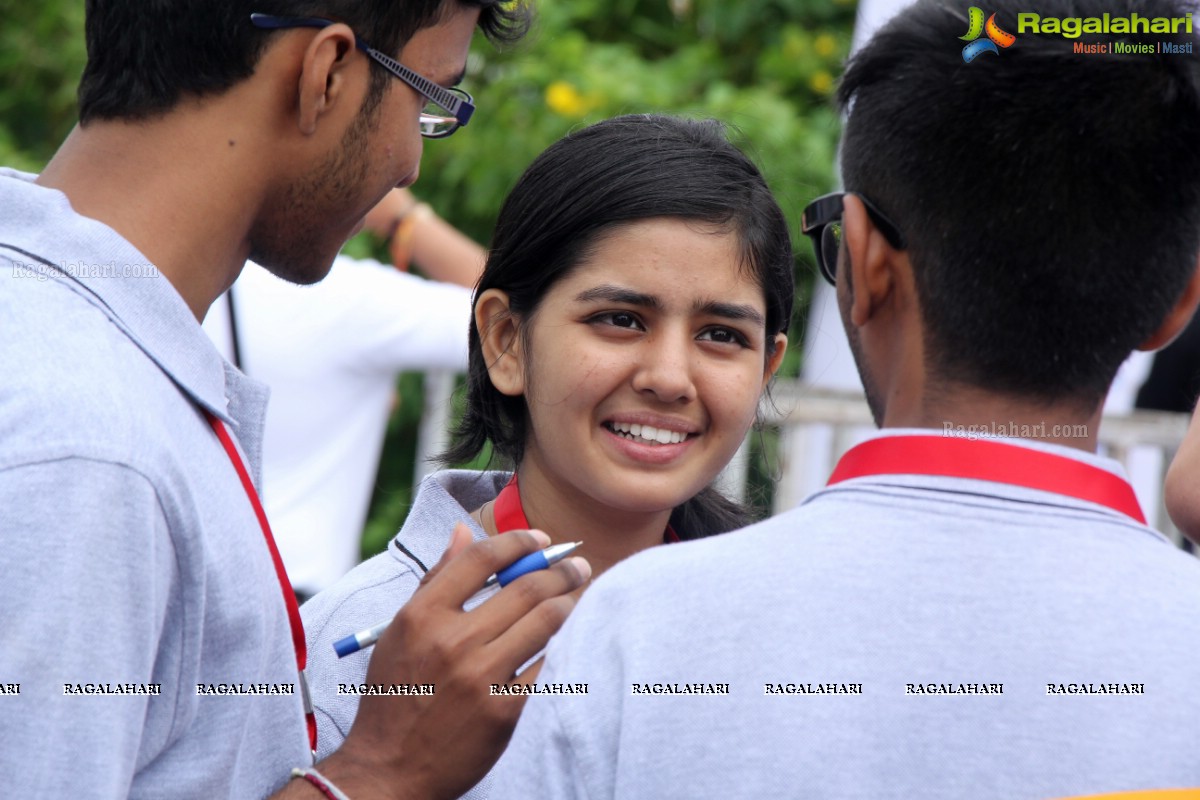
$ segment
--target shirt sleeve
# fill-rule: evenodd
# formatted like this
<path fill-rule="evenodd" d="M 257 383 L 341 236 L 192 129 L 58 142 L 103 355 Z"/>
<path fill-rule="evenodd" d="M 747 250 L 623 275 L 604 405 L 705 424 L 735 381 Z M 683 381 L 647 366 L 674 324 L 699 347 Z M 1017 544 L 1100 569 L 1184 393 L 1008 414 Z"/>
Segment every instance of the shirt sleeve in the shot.
<path fill-rule="evenodd" d="M 19 694 L 0 695 L 0 774 L 5 776 L 5 794 L 14 796 L 116 798 L 129 795 L 135 773 L 167 745 L 172 727 L 171 699 L 177 688 L 156 674 L 156 661 L 174 574 L 175 556 L 166 521 L 155 490 L 143 476 L 128 467 L 77 457 L 0 469 L 0 559 L 4 563 L 0 591 L 0 684 L 19 685 Z M 94 686 L 151 686 L 158 680 L 162 696 L 139 693 L 96 695 Z"/>
<path fill-rule="evenodd" d="M 438 370 L 460 372 L 466 369 L 469 325 L 472 308 L 470 290 L 460 286 L 423 279 L 370 260 L 356 261 L 340 256 L 327 280 L 337 281 L 336 291 L 344 297 L 346 328 L 339 334 L 354 345 L 348 351 L 367 369 L 386 372 Z"/>

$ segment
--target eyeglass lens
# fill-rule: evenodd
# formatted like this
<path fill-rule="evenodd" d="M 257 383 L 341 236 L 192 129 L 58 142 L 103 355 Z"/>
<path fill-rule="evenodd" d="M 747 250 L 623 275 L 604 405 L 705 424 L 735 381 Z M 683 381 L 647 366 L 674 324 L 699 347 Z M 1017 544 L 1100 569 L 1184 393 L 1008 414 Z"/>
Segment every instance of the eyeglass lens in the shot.
<path fill-rule="evenodd" d="M 448 115 L 444 109 L 431 102 L 421 112 L 419 120 L 421 135 L 428 138 L 437 138 L 447 135 L 457 129 L 458 123 L 456 118 Z"/>
<path fill-rule="evenodd" d="M 462 124 L 453 113 L 433 100 L 428 100 L 420 115 L 419 123 L 421 135 L 427 138 L 439 138 L 447 136 L 456 131 Z M 457 89 L 451 89 L 450 92 L 468 102 L 471 100 L 470 95 Z"/>

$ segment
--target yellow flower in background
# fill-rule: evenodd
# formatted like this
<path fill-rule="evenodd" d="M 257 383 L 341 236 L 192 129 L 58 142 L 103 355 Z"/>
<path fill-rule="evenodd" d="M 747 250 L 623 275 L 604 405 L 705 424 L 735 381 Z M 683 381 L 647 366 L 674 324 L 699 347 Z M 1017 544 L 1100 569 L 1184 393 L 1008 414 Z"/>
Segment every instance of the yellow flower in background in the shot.
<path fill-rule="evenodd" d="M 547 87 L 545 94 L 546 105 L 555 112 L 563 116 L 577 118 L 584 116 L 588 111 L 590 105 L 581 93 L 571 83 L 560 80 L 554 82 Z"/>
<path fill-rule="evenodd" d="M 827 33 L 823 33 L 816 37 L 814 44 L 814 49 L 819 56 L 826 57 L 832 56 L 838 46 L 833 36 Z"/>
<path fill-rule="evenodd" d="M 832 90 L 834 81 L 832 75 L 828 72 L 824 70 L 818 70 L 809 78 L 809 87 L 815 92 L 819 94 L 827 94 Z"/>

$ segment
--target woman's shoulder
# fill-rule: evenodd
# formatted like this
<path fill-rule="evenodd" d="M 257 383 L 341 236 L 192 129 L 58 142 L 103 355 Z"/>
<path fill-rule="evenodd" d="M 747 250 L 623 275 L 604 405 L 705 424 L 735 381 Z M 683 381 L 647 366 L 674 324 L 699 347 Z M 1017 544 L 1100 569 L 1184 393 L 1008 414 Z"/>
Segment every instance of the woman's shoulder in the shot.
<path fill-rule="evenodd" d="M 318 593 L 300 608 L 311 650 L 323 639 L 334 639 L 370 626 L 395 614 L 419 584 L 421 576 L 412 565 L 392 552 L 393 544 L 389 543 L 389 549 L 361 563 L 328 588 Z"/>
<path fill-rule="evenodd" d="M 451 534 L 456 524 L 463 523 L 470 529 L 475 540 L 483 540 L 487 535 L 471 516 L 472 511 L 493 500 L 509 479 L 509 473 L 465 470 L 441 470 L 426 477 L 422 480 L 411 508 L 400 530 L 389 545 L 389 550 L 423 574 L 438 561 L 448 545 Z"/>
<path fill-rule="evenodd" d="M 404 523 L 385 551 L 359 564 L 329 588 L 318 594 L 301 607 L 308 639 L 314 643 L 326 638 L 334 639 L 372 625 L 395 614 L 416 589 L 424 573 L 435 564 L 447 547 L 455 524 L 460 521 L 468 523 L 478 539 L 485 535 L 469 517 L 469 511 L 493 498 L 509 477 L 508 473 L 464 470 L 442 470 L 424 478 Z"/>

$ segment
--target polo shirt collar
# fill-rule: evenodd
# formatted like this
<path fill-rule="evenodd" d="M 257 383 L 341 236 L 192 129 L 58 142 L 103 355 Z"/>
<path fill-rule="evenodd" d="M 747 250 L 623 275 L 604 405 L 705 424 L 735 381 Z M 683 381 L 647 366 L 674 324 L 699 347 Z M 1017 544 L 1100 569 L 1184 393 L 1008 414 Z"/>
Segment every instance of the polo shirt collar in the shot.
<path fill-rule="evenodd" d="M 510 473 L 497 471 L 441 470 L 426 477 L 420 484 L 413 505 L 400 530 L 387 548 L 394 558 L 405 563 L 418 562 L 419 566 L 430 569 L 439 561 L 448 546 L 453 526 L 448 517 L 456 517 L 470 528 L 474 541 L 483 541 L 488 535 L 470 515 L 469 511 L 495 498 L 510 478 Z"/>
<path fill-rule="evenodd" d="M 97 307 L 199 405 L 236 427 L 237 408 L 230 409 L 231 400 L 248 393 L 247 401 L 254 407 L 265 403 L 266 389 L 237 372 L 220 356 L 176 288 L 134 246 L 106 224 L 76 213 L 64 192 L 34 184 L 35 175 L 0 168 L 0 207 L 6 210 L 0 221 L 0 245 L 14 261 L 43 262 L 55 267 L 67 284 Z"/>

